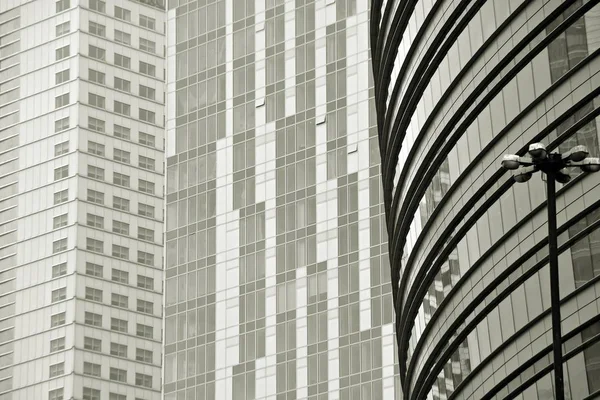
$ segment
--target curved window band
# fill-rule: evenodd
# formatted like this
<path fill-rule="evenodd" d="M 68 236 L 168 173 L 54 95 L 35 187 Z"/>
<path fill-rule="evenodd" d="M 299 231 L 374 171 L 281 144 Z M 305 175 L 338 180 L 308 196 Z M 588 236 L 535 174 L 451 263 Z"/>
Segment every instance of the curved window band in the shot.
<path fill-rule="evenodd" d="M 486 259 L 490 257 L 494 250 L 503 243 L 522 226 L 532 219 L 534 215 L 542 211 L 546 205 L 545 201 L 535 208 L 524 218 L 510 230 L 473 264 L 460 279 L 452 290 L 445 298 L 431 318 L 420 338 L 424 338 L 434 324 L 432 324 L 439 316 L 454 294 L 462 291 L 462 285 L 468 278 Z M 454 249 L 459 240 L 464 236 L 462 232 L 456 234 L 451 241 L 441 253 L 436 249 L 432 250 L 430 254 L 439 255 L 435 263 L 431 260 L 433 265 L 428 275 L 423 280 L 423 282 L 431 282 L 435 274 L 431 272 L 439 269 L 447 257 Z M 548 148 L 552 149 L 577 132 L 579 124 L 573 126 L 550 144 Z M 411 372 L 415 366 L 416 360 L 415 354 L 418 354 L 423 344 L 423 340 L 419 340 L 419 342 L 412 354 L 411 361 L 407 369 L 406 376 L 410 378 Z M 479 217 L 476 213 L 465 224 L 461 230 L 465 233 L 476 223 Z M 486 203 L 493 204 L 504 192 L 499 188 L 488 200 Z M 580 123 L 584 124 L 600 113 L 600 108 L 593 113 L 588 114 Z M 416 298 L 421 298 L 421 293 L 426 292 L 422 289 L 417 293 L 410 294 Z M 412 310 L 407 311 L 417 312 L 419 303 L 413 302 Z M 514 182 L 511 177 L 505 184 L 507 190 Z M 570 185 L 560 190 L 557 194 L 559 196 L 569 189 Z M 487 209 L 484 204 L 479 211 L 482 215 Z M 573 184 L 583 178 L 582 174 L 572 181 Z M 407 329 L 403 331 L 407 337 L 410 333 Z M 407 325 L 397 326 L 399 330 L 403 326 L 407 328 Z M 474 305 L 479 301 L 473 301 Z M 426 261 L 425 265 L 429 265 Z M 424 287 L 423 283 L 420 287 Z"/>
<path fill-rule="evenodd" d="M 423 389 L 429 387 L 443 366 L 467 335 L 503 300 L 528 279 L 548 264 L 548 256 L 545 257 L 511 283 L 475 316 L 460 333 L 456 334 L 456 330 L 462 322 L 455 322 L 464 320 L 465 316 L 475 310 L 476 306 L 502 282 L 506 279 L 536 252 L 547 244 L 547 237 L 538 243 L 531 251 L 522 256 L 510 266 L 483 291 L 456 320 L 431 354 L 439 354 L 443 349 L 443 353 L 437 358 L 436 365 L 429 369 L 429 360 L 422 370 L 429 371 L 427 379 L 422 377 L 416 382 L 415 389 Z M 572 245 L 585 237 L 595 230 L 600 228 L 600 218 L 559 247 L 559 255 L 568 250 Z M 600 280 L 599 275 L 578 288 L 561 300 L 561 306 L 578 293 L 584 290 L 590 285 Z M 570 220 L 570 226 L 600 207 L 600 200 Z M 569 228 L 564 224 L 559 229 L 560 234 Z M 479 364 L 482 365 L 489 361 L 490 355 Z M 507 339 L 499 349 L 511 342 Z M 449 340 L 453 336 L 454 340 L 450 344 Z M 550 312 L 549 308 L 544 312 Z"/>
<path fill-rule="evenodd" d="M 447 243 L 445 252 L 440 253 L 445 240 L 439 239 L 435 246 L 430 249 L 428 258 L 421 265 L 433 265 L 430 271 L 439 269 L 443 261 L 458 242 L 465 235 L 457 233 L 453 235 L 452 228 L 447 228 L 446 232 L 439 237 L 443 238 L 452 237 L 451 243 Z M 497 173 L 481 188 L 475 193 L 469 201 L 460 211 L 452 222 L 448 224 L 449 227 L 456 226 L 479 199 L 484 196 L 487 191 L 505 172 L 499 169 Z M 600 108 L 586 116 L 578 123 L 565 132 L 548 147 L 552 148 L 572 135 L 576 133 L 580 126 L 592 120 L 600 111 Z M 413 289 L 407 297 L 414 301 L 404 306 L 404 316 L 410 313 L 415 312 L 419 304 L 414 300 L 421 297 L 421 295 L 413 292 L 417 289 Z M 433 274 L 431 272 L 425 277 L 419 275 L 415 281 L 421 282 L 421 288 L 424 282 L 430 282 Z M 551 133 L 555 129 L 546 129 L 534 138 L 540 140 Z M 469 219 L 469 223 L 464 224 L 469 230 L 479 217 L 474 215 Z M 493 196 L 496 196 L 492 201 L 491 197 L 486 203 L 493 204 L 504 192 L 496 191 Z M 568 118 L 572 114 L 569 111 L 575 112 L 575 108 L 572 108 L 559 118 L 561 122 Z M 406 328 L 407 324 L 401 325 L 397 318 L 397 334 L 409 334 L 401 329 L 402 325 Z M 488 209 L 483 206 L 478 209 L 478 214 L 482 214 Z M 547 128 L 556 128 L 559 124 L 551 124 Z M 525 153 L 526 149 L 524 146 L 517 154 Z M 434 264 L 435 258 L 442 260 Z M 402 342 L 399 342 L 399 347 L 402 348 Z M 546 206 L 543 202 L 539 207 Z M 591 101 L 586 96 L 586 102 Z M 513 184 L 511 182 L 506 190 Z M 446 298 L 451 298 L 450 293 Z M 409 263 L 414 260 L 409 259 Z M 470 267 L 468 271 L 473 271 Z M 425 292 L 421 289 L 420 293 Z"/>

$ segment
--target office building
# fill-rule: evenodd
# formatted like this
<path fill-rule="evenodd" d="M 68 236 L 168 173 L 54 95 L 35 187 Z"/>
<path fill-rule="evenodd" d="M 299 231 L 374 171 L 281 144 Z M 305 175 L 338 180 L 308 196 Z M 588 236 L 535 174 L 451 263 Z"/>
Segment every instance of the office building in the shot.
<path fill-rule="evenodd" d="M 173 0 L 167 6 L 167 169 L 165 299 L 165 354 L 164 391 L 166 400 L 336 399 L 395 399 L 396 380 L 393 315 L 379 158 L 369 46 L 368 0 Z"/>
<path fill-rule="evenodd" d="M 0 260 L 0 400 L 33 399 L 148 400 L 161 398 L 163 177 L 164 137 L 164 6 L 157 1 L 87 0 L 4 0 L 0 2 L 0 134 L 2 254 Z"/>
<path fill-rule="evenodd" d="M 499 165 L 505 153 L 525 155 L 529 143 L 544 142 L 551 150 L 567 151 L 575 145 L 586 145 L 592 156 L 599 156 L 598 126 L 600 83 L 600 8 L 595 1 L 421 1 L 375 0 L 372 6 L 371 41 L 385 203 L 392 269 L 391 277 L 396 311 L 399 370 L 404 399 L 430 399 L 553 398 L 553 368 L 547 235 L 546 185 L 539 174 L 525 184 L 519 184 Z M 557 197 L 562 333 L 566 398 L 587 400 L 600 394 L 600 311 L 600 177 L 572 169 L 570 182 L 559 186 Z"/>

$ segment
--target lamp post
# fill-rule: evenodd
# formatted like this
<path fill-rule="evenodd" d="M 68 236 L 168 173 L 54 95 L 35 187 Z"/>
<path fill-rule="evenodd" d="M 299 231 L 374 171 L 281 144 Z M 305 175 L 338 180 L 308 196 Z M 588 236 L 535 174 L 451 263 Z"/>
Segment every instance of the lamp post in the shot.
<path fill-rule="evenodd" d="M 513 176 L 516 182 L 521 183 L 527 182 L 534 172 L 541 171 L 545 173 L 547 178 L 548 239 L 549 255 L 551 303 L 553 350 L 555 381 L 555 395 L 557 400 L 564 400 L 564 383 L 562 363 L 561 323 L 557 239 L 556 202 L 555 182 L 568 183 L 571 177 L 562 171 L 565 167 L 578 167 L 584 172 L 595 172 L 600 171 L 600 159 L 590 157 L 586 147 L 581 145 L 574 147 L 564 154 L 556 153 L 548 153 L 544 144 L 540 143 L 529 144 L 528 152 L 530 157 L 523 157 L 516 155 L 504 155 L 502 162 L 502 168 L 514 171 Z"/>

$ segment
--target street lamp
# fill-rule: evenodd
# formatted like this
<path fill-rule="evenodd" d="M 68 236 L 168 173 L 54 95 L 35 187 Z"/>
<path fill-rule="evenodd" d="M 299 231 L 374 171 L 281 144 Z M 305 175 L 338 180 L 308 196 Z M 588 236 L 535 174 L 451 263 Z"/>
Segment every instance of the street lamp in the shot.
<path fill-rule="evenodd" d="M 584 172 L 595 172 L 600 171 L 600 158 L 588 157 L 589 153 L 586 147 L 582 145 L 576 146 L 564 154 L 548 152 L 544 144 L 540 143 L 529 144 L 528 152 L 530 157 L 523 157 L 516 155 L 504 155 L 502 162 L 502 168 L 514 171 L 513 176 L 516 182 L 523 183 L 528 181 L 534 172 L 541 171 L 547 175 L 548 219 L 548 234 L 551 301 L 553 348 L 556 400 L 564 400 L 564 384 L 562 364 L 561 323 L 560 308 L 559 283 L 557 241 L 556 203 L 555 182 L 566 183 L 570 181 L 570 176 L 562 171 L 565 167 L 578 167 Z"/>

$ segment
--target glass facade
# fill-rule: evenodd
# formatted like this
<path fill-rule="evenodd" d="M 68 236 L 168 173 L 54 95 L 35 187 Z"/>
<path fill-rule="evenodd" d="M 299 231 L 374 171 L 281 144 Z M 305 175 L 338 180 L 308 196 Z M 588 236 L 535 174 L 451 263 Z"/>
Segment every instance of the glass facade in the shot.
<path fill-rule="evenodd" d="M 165 326 L 164 393 L 167 400 L 227 399 L 242 400 L 261 399 L 396 399 L 399 392 L 387 244 L 368 36 L 369 3 L 365 0 L 198 0 L 173 0 L 167 6 L 167 152 L 165 260 Z"/>
<path fill-rule="evenodd" d="M 162 334 L 162 258 L 164 155 L 164 77 L 165 9 L 156 1 L 86 0 L 46 0 L 38 1 L 0 1 L 0 233 L 0 400 L 39 399 L 157 400 L 161 398 Z M 139 108 L 155 115 L 155 124 L 137 113 Z M 137 67 L 143 62 L 156 70 L 151 76 Z M 141 17 L 155 22 L 151 29 L 138 23 Z M 127 33 L 130 43 L 118 41 L 120 33 Z M 121 63 L 126 53 L 129 64 Z"/>
<path fill-rule="evenodd" d="M 578 144 L 586 144 L 592 156 L 599 156 L 598 120 L 600 65 L 598 61 L 600 9 L 591 1 L 489 1 L 476 4 L 458 0 L 446 2 L 374 2 L 371 11 L 371 42 L 385 206 L 390 245 L 392 287 L 398 324 L 397 337 L 400 378 L 405 398 L 424 399 L 503 398 L 508 395 L 534 399 L 553 398 L 545 184 L 539 177 L 519 186 L 500 166 L 502 154 L 525 154 L 528 143 L 543 142 L 551 149 L 565 151 Z M 600 377 L 597 366 L 600 286 L 598 248 L 600 177 L 572 170 L 572 181 L 558 189 L 558 206 L 563 346 L 567 398 L 581 399 L 598 395 Z"/>

